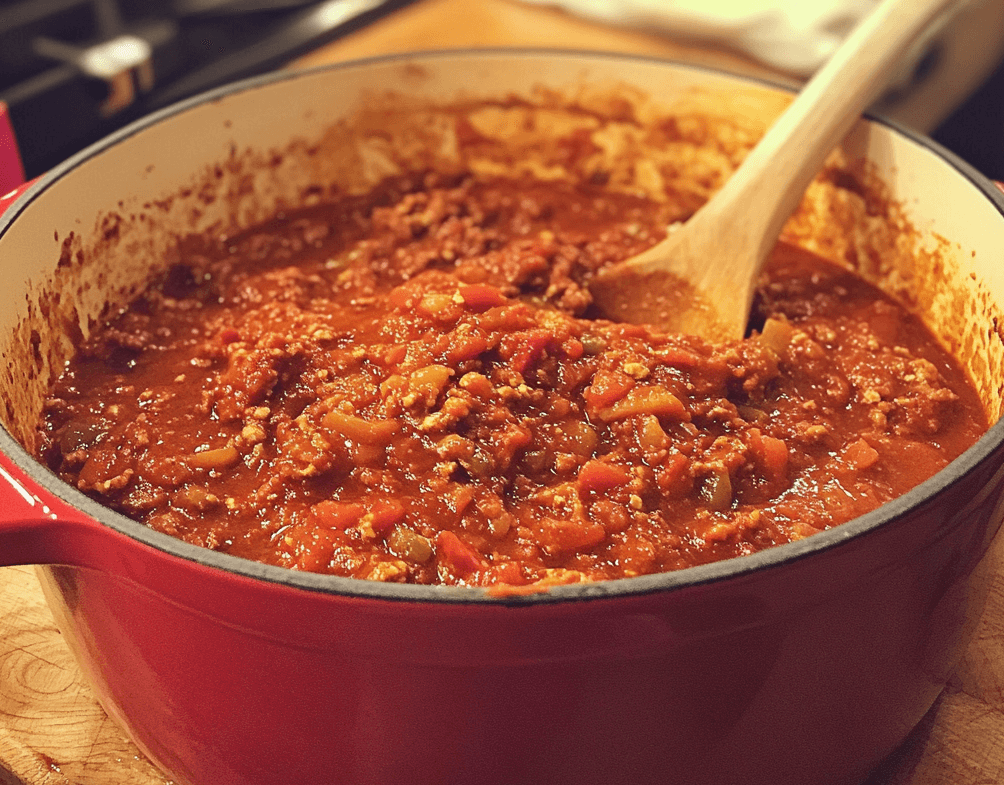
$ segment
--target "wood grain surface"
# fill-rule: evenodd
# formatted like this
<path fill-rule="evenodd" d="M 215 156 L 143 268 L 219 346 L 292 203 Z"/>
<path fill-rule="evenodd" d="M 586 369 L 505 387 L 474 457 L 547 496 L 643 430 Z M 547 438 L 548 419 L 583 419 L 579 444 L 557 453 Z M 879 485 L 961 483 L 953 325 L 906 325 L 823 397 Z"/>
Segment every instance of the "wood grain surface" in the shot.
<path fill-rule="evenodd" d="M 44 602 L 33 567 L 12 567 L 0 569 L 0 785 L 170 785 L 103 712 L 81 675 Z M 778 77 L 732 53 L 668 40 L 646 32 L 615 30 L 588 23 L 546 8 L 533 8 L 501 0 L 422 0 L 297 62 L 300 67 L 382 53 L 452 47 L 522 45 L 635 52 L 724 67 L 734 71 Z M 989 557 L 993 577 L 985 610 L 973 640 L 947 690 L 907 741 L 869 780 L 867 785 L 989 785 L 1004 782 L 1004 540 L 1000 537 Z"/>
<path fill-rule="evenodd" d="M 106 715 L 87 686 L 44 601 L 40 584 L 32 567 L 0 568 L 0 782 L 4 785 L 163 785 L 169 782 L 139 751 Z"/>

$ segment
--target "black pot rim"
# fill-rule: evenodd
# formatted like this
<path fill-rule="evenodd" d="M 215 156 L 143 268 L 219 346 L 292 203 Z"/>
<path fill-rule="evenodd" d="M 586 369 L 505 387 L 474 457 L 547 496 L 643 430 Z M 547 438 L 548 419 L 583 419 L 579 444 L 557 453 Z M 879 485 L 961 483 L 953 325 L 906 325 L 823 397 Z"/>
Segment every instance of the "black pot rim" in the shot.
<path fill-rule="evenodd" d="M 360 598 L 435 604 L 537 605 L 542 603 L 575 602 L 678 591 L 706 584 L 725 582 L 784 566 L 841 546 L 898 521 L 964 479 L 1004 446 L 1004 419 L 997 420 L 978 441 L 944 469 L 901 496 L 858 518 L 799 541 L 776 546 L 750 555 L 676 571 L 607 581 L 558 586 L 546 591 L 522 595 L 494 595 L 482 588 L 393 584 L 296 571 L 252 561 L 196 546 L 152 529 L 106 507 L 66 483 L 33 458 L 4 428 L 0 428 L 0 449 L 40 487 L 112 530 L 174 557 L 231 574 L 311 592 Z M 382 63 L 459 57 L 536 57 L 624 61 L 665 65 L 680 69 L 725 76 L 790 92 L 792 88 L 760 78 L 733 74 L 715 68 L 642 55 L 544 48 L 472 48 L 413 52 L 378 56 L 286 72 L 276 72 L 226 85 L 153 112 L 79 152 L 39 178 L 0 217 L 0 238 L 23 210 L 64 175 L 118 143 L 173 116 L 225 97 L 280 82 L 297 80 L 319 72 L 349 70 Z M 889 119 L 868 114 L 867 119 L 885 126 L 948 162 L 1004 215 L 1004 194 L 984 175 L 930 138 Z"/>

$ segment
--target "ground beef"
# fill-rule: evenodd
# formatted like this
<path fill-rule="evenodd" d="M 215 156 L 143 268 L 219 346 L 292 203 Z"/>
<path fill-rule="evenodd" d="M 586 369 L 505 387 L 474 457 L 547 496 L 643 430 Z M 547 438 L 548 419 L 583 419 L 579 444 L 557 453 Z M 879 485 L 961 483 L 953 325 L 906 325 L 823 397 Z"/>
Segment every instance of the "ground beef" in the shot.
<path fill-rule="evenodd" d="M 751 337 L 724 344 L 591 318 L 587 283 L 594 270 L 637 253 L 660 239 L 673 208 L 587 184 L 423 175 L 389 181 L 372 193 L 290 213 L 235 238 L 183 243 L 180 261 L 125 312 L 88 340 L 55 386 L 47 404 L 40 455 L 61 477 L 115 509 L 188 542 L 285 567 L 377 580 L 538 588 L 558 583 L 628 577 L 736 557 L 838 525 L 895 497 L 943 467 L 975 440 L 987 425 L 975 394 L 960 371 L 913 316 L 858 278 L 795 249 L 779 246 L 759 298 Z"/>

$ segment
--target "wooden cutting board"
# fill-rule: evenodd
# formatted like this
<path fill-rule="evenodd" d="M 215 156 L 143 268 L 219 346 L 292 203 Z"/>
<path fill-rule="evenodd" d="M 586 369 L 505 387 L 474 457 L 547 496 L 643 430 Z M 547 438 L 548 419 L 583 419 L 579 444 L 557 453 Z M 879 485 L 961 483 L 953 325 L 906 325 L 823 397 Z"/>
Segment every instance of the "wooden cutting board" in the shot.
<path fill-rule="evenodd" d="M 170 785 L 103 712 L 84 681 L 46 607 L 33 567 L 0 568 L 0 785 Z M 546 8 L 534 8 L 500 0 L 422 0 L 305 58 L 297 65 L 312 65 L 388 52 L 449 47 L 523 45 L 635 52 L 724 67 L 734 71 L 778 77 L 728 52 L 674 42 L 646 32 L 614 30 L 575 19 Z M 990 555 L 993 578 L 986 608 L 972 643 L 946 692 L 903 746 L 872 776 L 867 785 L 976 785 L 1004 782 L 1004 537 Z M 939 96 L 926 98 L 929 107 Z"/>

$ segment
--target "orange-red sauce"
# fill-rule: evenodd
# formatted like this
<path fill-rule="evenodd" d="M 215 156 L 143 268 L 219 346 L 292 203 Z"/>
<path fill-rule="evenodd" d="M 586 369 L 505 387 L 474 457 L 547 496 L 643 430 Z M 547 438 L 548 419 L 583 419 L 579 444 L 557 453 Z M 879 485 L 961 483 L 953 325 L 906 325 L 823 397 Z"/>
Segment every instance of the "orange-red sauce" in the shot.
<path fill-rule="evenodd" d="M 513 586 L 615 578 L 676 569 L 750 553 L 840 524 L 901 494 L 943 467 L 978 438 L 987 422 L 965 376 L 914 317 L 857 277 L 792 248 L 779 248 L 758 301 L 756 328 L 745 341 L 720 344 L 590 318 L 587 282 L 595 269 L 637 253 L 657 240 L 667 217 L 656 204 L 588 185 L 427 176 L 399 179 L 366 196 L 300 210 L 223 242 L 184 243 L 181 263 L 81 348 L 47 401 L 41 456 L 62 478 L 137 520 L 192 543 L 287 567 L 377 580 Z"/>

